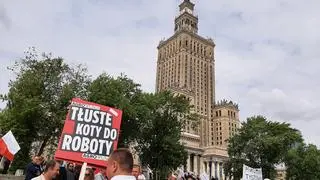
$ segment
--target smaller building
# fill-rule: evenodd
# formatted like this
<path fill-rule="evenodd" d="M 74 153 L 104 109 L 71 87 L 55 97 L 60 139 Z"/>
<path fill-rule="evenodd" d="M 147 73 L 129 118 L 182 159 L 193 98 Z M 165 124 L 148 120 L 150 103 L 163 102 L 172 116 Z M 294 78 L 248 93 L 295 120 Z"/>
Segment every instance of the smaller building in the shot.
<path fill-rule="evenodd" d="M 275 180 L 285 180 L 286 178 L 286 168 L 284 164 L 279 164 L 281 165 L 277 165 L 276 168 L 276 174 L 277 172 Z"/>

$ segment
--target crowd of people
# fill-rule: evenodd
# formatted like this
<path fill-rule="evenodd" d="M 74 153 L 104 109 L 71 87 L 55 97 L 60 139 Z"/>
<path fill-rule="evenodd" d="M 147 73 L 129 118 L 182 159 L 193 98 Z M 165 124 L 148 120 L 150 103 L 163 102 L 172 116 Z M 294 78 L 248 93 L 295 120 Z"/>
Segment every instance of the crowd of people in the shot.
<path fill-rule="evenodd" d="M 133 164 L 133 157 L 130 151 L 126 149 L 116 149 L 110 156 L 107 163 L 109 167 L 103 168 L 87 167 L 84 176 L 84 180 L 143 180 L 143 175 L 142 177 L 140 166 Z M 34 156 L 31 163 L 28 164 L 25 171 L 25 180 L 78 180 L 80 176 L 81 168 L 82 166 L 71 162 L 67 163 L 60 161 L 53 160 L 45 161 L 43 157 L 39 156 Z"/>
<path fill-rule="evenodd" d="M 98 168 L 90 167 L 86 168 L 84 176 L 84 180 L 145 180 L 145 178 L 141 172 L 140 166 L 133 164 L 133 157 L 130 151 L 126 149 L 116 149 L 110 156 L 107 163 L 107 168 Z M 31 163 L 27 165 L 25 175 L 25 180 L 79 180 L 80 175 L 82 166 L 71 162 L 68 163 L 60 161 L 52 160 L 46 162 L 41 156 L 34 156 Z M 210 179 L 208 178 L 201 178 L 192 173 L 186 172 L 181 172 L 177 174 L 171 173 L 167 176 L 166 180 L 191 180 Z"/>
<path fill-rule="evenodd" d="M 205 178 L 206 177 L 201 177 L 198 175 L 193 174 L 195 173 L 189 172 L 180 172 L 178 173 L 170 173 L 168 176 L 167 180 L 205 180 L 203 179 L 208 180 L 218 180 L 214 178 L 209 179 L 209 176 Z"/>

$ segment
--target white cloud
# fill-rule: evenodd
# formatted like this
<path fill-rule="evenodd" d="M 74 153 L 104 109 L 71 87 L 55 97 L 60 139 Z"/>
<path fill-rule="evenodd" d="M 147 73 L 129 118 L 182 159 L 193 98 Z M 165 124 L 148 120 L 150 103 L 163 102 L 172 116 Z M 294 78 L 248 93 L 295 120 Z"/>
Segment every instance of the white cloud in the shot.
<path fill-rule="evenodd" d="M 318 62 L 320 41 L 320 29 L 319 12 L 320 0 L 309 0 L 305 2 L 296 0 L 272 0 L 266 1 L 248 0 L 244 2 L 236 0 L 215 1 L 209 0 L 195 0 L 197 12 L 199 16 L 199 26 L 201 35 L 213 37 L 216 44 L 216 97 L 221 98 L 229 98 L 240 103 L 241 119 L 244 120 L 248 115 L 262 114 L 275 120 L 288 121 L 295 127 L 301 130 L 307 141 L 320 145 L 320 135 L 316 128 L 320 123 L 316 120 L 320 115 L 317 110 L 320 105 L 319 98 L 320 84 L 318 80 L 320 63 Z M 121 0 L 113 1 L 91 0 L 81 0 L 77 1 L 65 0 L 50 1 L 46 0 L 32 0 L 25 2 L 14 0 L 2 0 L 0 4 L 0 93 L 6 93 L 8 80 L 13 77 L 5 67 L 11 64 L 28 46 L 35 46 L 42 51 L 52 51 L 55 55 L 64 57 L 69 63 L 82 63 L 87 64 L 91 74 L 97 75 L 103 71 L 112 74 L 123 72 L 142 84 L 144 89 L 148 91 L 153 91 L 155 82 L 156 50 L 159 40 L 172 34 L 174 17 L 177 13 L 178 0 L 141 0 L 131 1 Z"/>

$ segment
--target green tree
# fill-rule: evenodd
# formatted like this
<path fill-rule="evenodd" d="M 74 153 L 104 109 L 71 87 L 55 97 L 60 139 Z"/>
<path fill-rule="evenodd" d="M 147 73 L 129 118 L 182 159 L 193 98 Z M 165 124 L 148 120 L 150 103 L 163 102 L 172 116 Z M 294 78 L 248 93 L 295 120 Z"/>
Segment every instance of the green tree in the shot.
<path fill-rule="evenodd" d="M 302 137 L 299 131 L 290 127 L 290 124 L 286 123 L 282 123 L 269 121 L 263 116 L 255 116 L 247 119 L 247 122 L 242 123 L 242 127 L 241 127 L 236 135 L 229 139 L 228 152 L 229 156 L 229 160 L 224 168 L 228 176 L 232 176 L 236 180 L 241 178 L 242 174 L 242 165 L 245 164 L 251 167 L 256 168 L 262 168 L 264 178 L 272 178 L 275 174 L 274 166 L 284 161 L 284 159 L 288 152 L 292 147 L 298 143 L 302 143 L 303 141 Z"/>
<path fill-rule="evenodd" d="M 139 118 L 142 113 L 140 108 L 142 107 L 141 101 L 142 91 L 139 84 L 135 83 L 135 82 L 124 75 L 115 78 L 104 73 L 99 76 L 93 81 L 88 90 L 88 100 L 96 103 L 108 106 L 117 108 L 123 110 L 121 127 L 118 147 L 127 147 L 139 137 L 139 128 L 143 123 L 143 119 Z"/>
<path fill-rule="evenodd" d="M 190 113 L 190 108 L 189 101 L 183 96 L 175 96 L 169 92 L 163 92 L 155 94 L 145 94 L 144 99 L 145 110 L 143 111 L 146 119 L 145 124 L 140 129 L 143 138 L 138 140 L 138 147 L 140 154 L 140 158 L 143 164 L 144 165 L 150 167 L 155 172 L 159 172 L 162 178 L 166 176 L 168 172 L 176 169 L 180 166 L 185 164 L 187 159 L 187 153 L 184 147 L 180 142 L 181 134 L 183 128 L 186 124 L 186 119 L 197 125 L 196 116 Z"/>
<path fill-rule="evenodd" d="M 7 105 L 3 112 L 4 114 L 0 122 L 0 126 L 4 131 L 12 130 L 22 148 L 15 159 L 13 166 L 15 168 L 23 168 L 29 160 L 28 153 L 33 142 L 40 142 L 41 146 L 37 150 L 37 154 L 41 155 L 48 143 L 53 144 L 57 142 L 57 138 L 60 136 L 67 110 L 68 103 L 72 97 L 86 97 L 86 87 L 90 84 L 89 76 L 86 75 L 86 69 L 80 65 L 72 67 L 65 63 L 63 59 L 58 57 L 54 57 L 50 54 L 43 53 L 42 56 L 38 54 L 35 48 L 31 48 L 26 53 L 25 57 L 20 60 L 10 69 L 16 74 L 16 79 L 9 82 L 9 91 L 7 95 L 2 95 L 2 99 L 7 101 Z"/>
<path fill-rule="evenodd" d="M 97 103 L 117 108 L 123 110 L 122 121 L 119 140 L 119 147 L 124 147 L 133 146 L 137 152 L 143 164 L 155 170 L 161 169 L 165 172 L 170 169 L 174 169 L 181 165 L 185 164 L 187 156 L 183 146 L 179 143 L 181 130 L 185 122 L 181 120 L 189 119 L 196 123 L 194 115 L 189 114 L 190 107 L 188 101 L 181 96 L 174 96 L 170 92 L 165 92 L 157 94 L 153 94 L 143 93 L 139 85 L 124 75 L 117 77 L 113 77 L 106 74 L 102 74 L 94 80 L 89 88 L 88 100 Z"/>
<path fill-rule="evenodd" d="M 314 145 L 307 145 L 301 144 L 296 147 L 291 149 L 286 157 L 285 162 L 287 170 L 286 171 L 286 175 L 287 179 L 296 180 L 316 180 L 320 179 L 320 150 Z"/>

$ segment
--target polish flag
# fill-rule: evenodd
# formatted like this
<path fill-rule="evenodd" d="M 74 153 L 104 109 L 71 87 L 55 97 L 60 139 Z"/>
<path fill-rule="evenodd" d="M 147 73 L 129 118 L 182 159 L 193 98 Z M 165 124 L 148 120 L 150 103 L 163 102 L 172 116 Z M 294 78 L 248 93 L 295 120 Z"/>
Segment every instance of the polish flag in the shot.
<path fill-rule="evenodd" d="M 3 136 L 0 140 L 0 155 L 4 156 L 5 157 L 9 160 L 12 161 L 14 157 L 14 156 L 20 149 L 20 147 L 18 143 L 13 135 L 11 131 L 8 132 L 8 133 Z"/>

